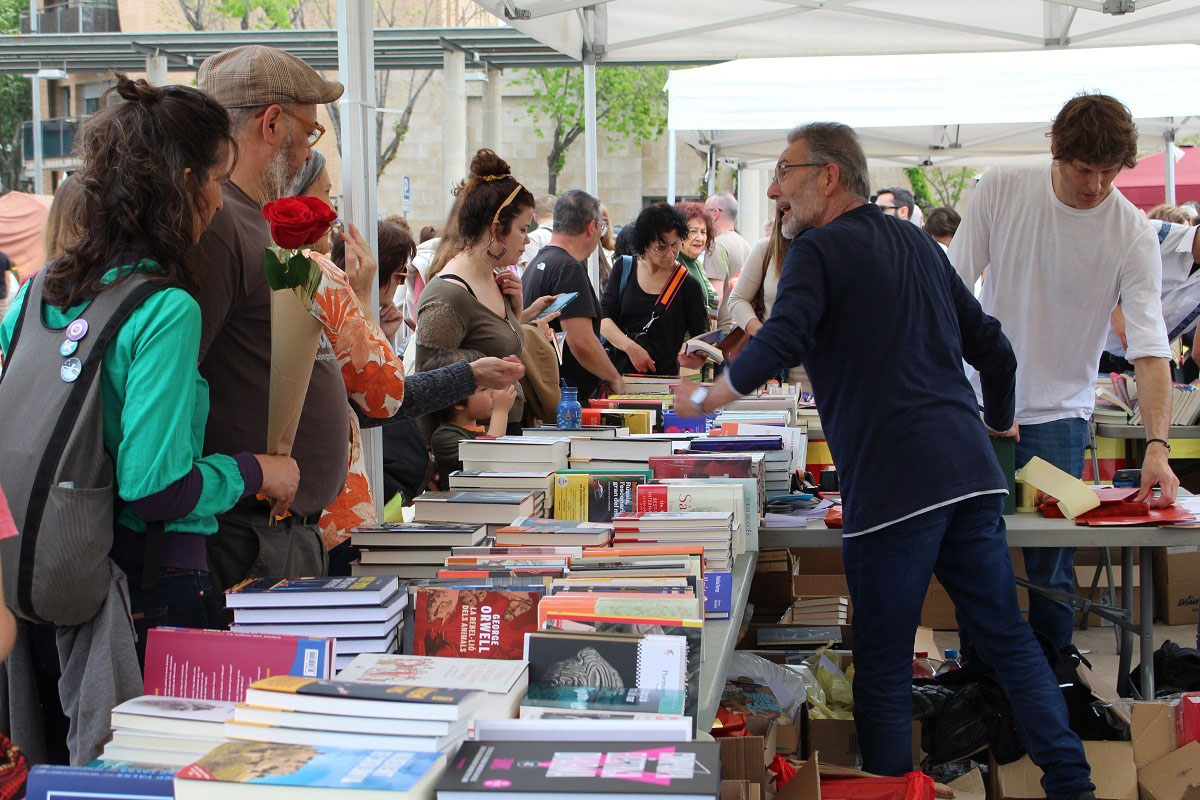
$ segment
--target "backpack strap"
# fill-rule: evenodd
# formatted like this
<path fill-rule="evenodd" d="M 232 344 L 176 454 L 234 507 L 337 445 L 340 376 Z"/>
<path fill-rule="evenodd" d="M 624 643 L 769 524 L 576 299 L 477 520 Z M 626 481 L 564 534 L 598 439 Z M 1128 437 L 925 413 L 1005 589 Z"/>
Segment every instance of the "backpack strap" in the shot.
<path fill-rule="evenodd" d="M 7 372 L 7 367 L 11 365 L 13 354 L 20 337 L 27 311 L 30 305 L 30 297 L 34 291 L 34 281 L 31 281 L 29 290 L 27 292 L 15 322 L 12 336 L 10 340 L 8 348 L 4 354 L 4 365 Z M 3 380 L 3 372 L 0 372 L 0 380 Z M 40 304 L 40 297 L 36 302 Z"/>
<path fill-rule="evenodd" d="M 618 298 L 623 297 L 624 293 L 629 281 L 630 276 L 634 268 L 634 260 L 632 256 L 628 255 L 621 256 L 622 273 L 620 278 Z"/>
<path fill-rule="evenodd" d="M 36 472 L 32 491 L 27 508 L 23 535 L 27 540 L 22 543 L 18 570 L 17 601 L 23 612 L 33 612 L 33 579 L 38 535 L 52 480 L 80 412 L 98 371 L 108 344 L 135 309 L 164 286 L 145 281 L 131 288 L 99 333 L 61 411 Z M 21 313 L 32 303 L 40 305 L 40 297 L 30 299 L 35 286 L 31 286 Z"/>

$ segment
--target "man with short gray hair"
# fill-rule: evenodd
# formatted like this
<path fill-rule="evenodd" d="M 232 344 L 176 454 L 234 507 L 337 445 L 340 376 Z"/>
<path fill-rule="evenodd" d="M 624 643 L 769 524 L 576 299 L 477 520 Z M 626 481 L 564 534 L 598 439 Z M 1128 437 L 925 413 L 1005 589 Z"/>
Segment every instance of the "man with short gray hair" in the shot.
<path fill-rule="evenodd" d="M 911 667 L 914 638 L 931 575 L 937 575 L 1009 697 L 1022 743 L 1044 773 L 1043 786 L 1050 800 L 1090 800 L 1093 790 L 1082 745 L 1070 728 L 1064 697 L 1028 624 L 1021 618 L 1002 514 L 1006 483 L 987 435 L 1012 434 L 1016 360 L 998 322 L 984 314 L 934 240 L 911 224 L 885 215 L 869 198 L 866 159 L 853 129 L 837 123 L 813 123 L 791 132 L 767 193 L 777 201 L 789 246 L 772 315 L 709 391 L 684 381 L 675 388 L 675 411 L 694 416 L 712 412 L 801 362 L 811 378 L 822 424 L 841 479 L 844 519 L 842 552 L 854 611 L 853 626 L 855 718 L 864 770 L 888 776 L 911 772 Z M 975 395 L 961 367 L 964 358 L 983 375 L 984 416 L 981 422 Z M 899 454 L 920 469 L 897 469 Z M 869 374 L 855 366 L 871 362 Z"/>
<path fill-rule="evenodd" d="M 728 303 L 732 288 L 750 252 L 751 246 L 737 231 L 738 202 L 731 193 L 719 193 L 705 200 L 705 208 L 713 219 L 714 245 L 712 253 L 705 260 L 706 275 L 715 286 L 720 286 L 721 301 L 718 310 L 717 326 L 726 332 L 730 331 L 734 324 L 728 309 Z"/>
<path fill-rule="evenodd" d="M 554 230 L 548 245 L 541 250 L 529 265 L 523 276 L 523 295 L 527 306 L 543 295 L 578 294 L 550 323 L 554 330 L 566 334 L 559 375 L 577 390 L 581 401 L 591 397 L 604 381 L 614 393 L 622 393 L 626 385 L 605 351 L 600 340 L 600 302 L 588 277 L 587 259 L 595 251 L 605 231 L 599 200 L 584 191 L 575 189 L 565 192 L 557 201 L 554 208 Z"/>

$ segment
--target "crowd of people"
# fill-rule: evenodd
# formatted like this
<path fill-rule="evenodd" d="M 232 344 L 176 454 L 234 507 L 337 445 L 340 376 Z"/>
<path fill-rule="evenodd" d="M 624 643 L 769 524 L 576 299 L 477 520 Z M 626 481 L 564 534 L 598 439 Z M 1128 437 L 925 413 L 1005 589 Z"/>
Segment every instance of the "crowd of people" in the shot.
<path fill-rule="evenodd" d="M 108 487 L 75 486 L 72 473 L 54 472 L 55 500 L 49 507 L 33 481 L 46 475 L 36 427 L 0 445 L 0 481 L 26 538 L 44 513 L 77 513 L 99 491 L 116 510 L 111 562 L 89 638 L 60 636 L 68 621 L 34 613 L 8 550 L 4 551 L 5 598 L 21 615 L 0 707 L 12 730 L 31 721 L 30 708 L 59 707 L 70 733 L 38 756 L 53 760 L 80 726 L 100 724 L 135 673 L 80 651 L 100 641 L 111 654 L 142 660 L 146 629 L 158 626 L 221 627 L 223 591 L 249 577 L 347 574 L 354 557 L 348 531 L 377 517 L 360 445 L 362 427 L 383 426 L 386 502 L 445 482 L 463 439 L 512 433 L 552 415 L 562 384 L 586 398 L 624 391 L 628 373 L 678 375 L 704 363 L 682 349 L 687 339 L 712 331 L 744 331 L 750 342 L 709 389 L 680 383 L 675 408 L 685 414 L 709 413 L 781 374 L 813 391 L 846 498 L 844 556 L 854 607 L 856 713 L 866 769 L 888 775 L 909 770 L 908 660 L 926 586 L 935 573 L 958 606 L 967 655 L 996 667 L 1050 798 L 1088 797 L 1087 765 L 1033 631 L 1060 647 L 1070 646 L 1072 610 L 1060 602 L 1031 596 L 1029 625 L 1021 620 L 1000 515 L 1005 485 L 987 436 L 1014 438 L 1019 466 L 1036 455 L 1081 476 L 1092 389 L 1102 352 L 1125 361 L 1138 376 L 1148 440 L 1140 497 L 1170 504 L 1179 485 L 1166 459 L 1170 342 L 1195 322 L 1196 229 L 1159 211 L 1152 223 L 1111 187 L 1114 176 L 1136 158 L 1136 134 L 1127 109 L 1112 98 L 1086 94 L 1067 102 L 1051 129 L 1052 166 L 986 172 L 962 217 L 951 208 L 931 209 L 922 222 L 912 192 L 897 186 L 872 191 L 863 152 L 852 129 L 835 123 L 807 124 L 789 135 L 768 189 L 777 209 L 767 236 L 752 244 L 739 234 L 737 199 L 720 193 L 702 203 L 650 204 L 617 231 L 601 200 L 579 189 L 536 198 L 498 153 L 478 150 L 442 224 L 416 233 L 400 217 L 379 220 L 377 256 L 354 225 L 330 231 L 309 249 L 321 272 L 312 310 L 322 332 L 291 455 L 266 453 L 272 348 L 271 290 L 261 264 L 273 237 L 262 208 L 286 196 L 330 202 L 330 175 L 314 146 L 324 133 L 315 109 L 340 98 L 342 87 L 282 50 L 250 45 L 218 53 L 201 64 L 196 87 L 152 85 L 118 75 L 113 99 L 80 127 L 81 166 L 58 190 L 51 213 L 47 266 L 11 296 L 0 330 L 0 411 L 16 431 L 80 377 L 98 376 L 98 414 L 67 419 L 64 437 L 93 437 L 112 460 Z M 1073 590 L 1073 549 L 1026 549 L 1026 570 L 1036 584 Z M 902 450 L 923 469 L 895 470 L 894 457 Z M 114 596 L 132 615 L 113 613 Z"/>

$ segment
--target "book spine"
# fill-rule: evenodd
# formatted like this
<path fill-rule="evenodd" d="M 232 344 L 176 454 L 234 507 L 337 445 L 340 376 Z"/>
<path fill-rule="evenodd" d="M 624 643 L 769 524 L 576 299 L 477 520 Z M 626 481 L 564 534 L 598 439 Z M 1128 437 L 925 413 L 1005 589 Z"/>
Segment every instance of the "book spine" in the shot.
<path fill-rule="evenodd" d="M 663 512 L 668 510 L 668 487 L 664 485 L 642 485 L 637 488 L 637 513 Z"/>

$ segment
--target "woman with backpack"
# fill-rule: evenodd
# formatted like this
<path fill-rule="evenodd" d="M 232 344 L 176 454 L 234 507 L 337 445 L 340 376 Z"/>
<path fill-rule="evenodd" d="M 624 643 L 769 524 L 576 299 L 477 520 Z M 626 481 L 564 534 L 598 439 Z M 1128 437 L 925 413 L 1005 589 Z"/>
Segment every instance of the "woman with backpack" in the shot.
<path fill-rule="evenodd" d="M 83 764 L 95 757 L 108 734 L 106 705 L 141 694 L 133 624 L 120 601 L 127 589 L 141 649 L 147 629 L 163 625 L 212 627 L 223 605 L 209 588 L 205 537 L 217 531 L 215 517 L 245 497 L 264 493 L 284 513 L 298 488 L 298 469 L 292 458 L 245 453 L 204 455 L 203 435 L 209 406 L 207 385 L 197 370 L 201 324 L 200 308 L 188 290 L 203 279 L 203 265 L 189 262 L 189 252 L 221 204 L 221 188 L 237 156 L 226 109 L 203 93 L 187 86 L 156 87 L 118 74 L 114 90 L 122 101 L 106 105 L 81 126 L 76 144 L 83 165 L 71 177 L 78 191 L 72 234 L 59 244 L 57 257 L 23 287 L 0 326 L 0 348 L 7 360 L 0 381 L 0 477 L 21 533 L 4 551 L 6 601 L 21 616 L 53 625 L 21 624 L 31 638 L 43 639 L 49 627 L 63 668 L 58 690 L 71 726 L 71 761 Z M 54 596 L 46 573 L 56 554 L 75 565 L 75 577 Z M 35 575 L 11 572 L 10 561 L 36 541 Z M 80 643 L 106 647 L 106 658 L 89 657 Z M 9 664 L 8 701 L 25 676 L 15 675 Z"/>

